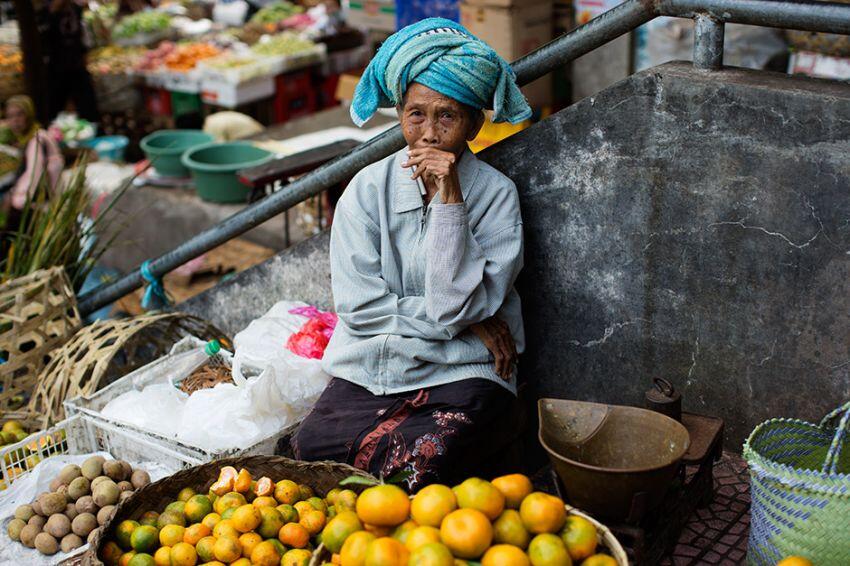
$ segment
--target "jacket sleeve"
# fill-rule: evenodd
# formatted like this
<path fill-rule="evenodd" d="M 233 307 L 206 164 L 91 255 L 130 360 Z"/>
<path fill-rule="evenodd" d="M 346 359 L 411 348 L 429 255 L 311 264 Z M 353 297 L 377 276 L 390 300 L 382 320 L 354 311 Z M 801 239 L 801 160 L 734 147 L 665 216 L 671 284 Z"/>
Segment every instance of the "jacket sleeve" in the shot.
<path fill-rule="evenodd" d="M 502 221 L 494 229 L 474 236 L 470 227 L 466 204 L 432 204 L 432 219 L 428 234 L 426 274 L 426 312 L 435 323 L 465 328 L 495 315 L 501 307 L 512 288 L 523 264 L 523 233 L 518 201 L 513 194 L 511 198 L 491 208 L 498 209 Z M 486 216 L 481 222 L 486 226 L 489 220 Z"/>
<path fill-rule="evenodd" d="M 423 296 L 400 297 L 390 291 L 388 285 L 381 275 L 380 231 L 369 218 L 360 218 L 341 205 L 336 211 L 331 232 L 330 252 L 333 296 L 337 313 L 352 335 L 365 336 L 389 334 L 433 340 L 449 340 L 461 329 L 448 327 L 428 320 Z"/>

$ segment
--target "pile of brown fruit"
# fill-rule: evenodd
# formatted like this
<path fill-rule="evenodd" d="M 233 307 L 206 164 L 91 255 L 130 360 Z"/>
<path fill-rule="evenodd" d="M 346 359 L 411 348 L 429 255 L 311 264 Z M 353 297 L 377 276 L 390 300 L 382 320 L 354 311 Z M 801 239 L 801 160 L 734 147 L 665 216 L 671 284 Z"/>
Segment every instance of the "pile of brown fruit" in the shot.
<path fill-rule="evenodd" d="M 140 469 L 133 470 L 128 462 L 117 460 L 107 460 L 100 456 L 92 456 L 80 466 L 69 464 L 63 468 L 50 484 L 50 492 L 40 494 L 31 504 L 18 506 L 14 518 L 6 529 L 11 538 L 46 555 L 52 555 L 59 551 L 69 552 L 83 545 L 85 540 L 100 526 L 104 525 L 112 515 L 116 505 L 150 482 L 149 473 Z"/>

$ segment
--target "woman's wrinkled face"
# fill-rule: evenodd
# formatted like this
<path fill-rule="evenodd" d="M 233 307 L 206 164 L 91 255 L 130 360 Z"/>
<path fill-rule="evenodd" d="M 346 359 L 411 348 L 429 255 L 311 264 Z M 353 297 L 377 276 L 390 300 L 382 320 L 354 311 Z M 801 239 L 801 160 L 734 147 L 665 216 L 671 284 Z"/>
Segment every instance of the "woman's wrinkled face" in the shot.
<path fill-rule="evenodd" d="M 415 149 L 431 147 L 460 155 L 465 148 L 467 142 L 474 139 L 483 124 L 483 114 L 479 111 L 474 111 L 459 102 L 418 83 L 412 83 L 407 90 L 404 100 L 398 108 L 399 117 L 406 142 L 411 149 Z"/>
<path fill-rule="evenodd" d="M 27 130 L 29 125 L 27 122 L 27 117 L 23 109 L 15 104 L 8 104 L 6 107 L 6 120 L 9 127 L 16 135 L 23 135 Z"/>

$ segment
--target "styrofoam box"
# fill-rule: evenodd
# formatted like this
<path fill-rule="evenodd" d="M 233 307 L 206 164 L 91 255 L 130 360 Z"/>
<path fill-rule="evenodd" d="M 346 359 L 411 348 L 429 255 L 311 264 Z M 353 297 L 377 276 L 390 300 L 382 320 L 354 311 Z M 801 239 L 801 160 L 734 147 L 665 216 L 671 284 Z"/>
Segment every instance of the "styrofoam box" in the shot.
<path fill-rule="evenodd" d="M 207 79 L 201 81 L 201 98 L 203 102 L 220 107 L 233 108 L 273 96 L 275 92 L 275 82 L 272 76 L 259 77 L 243 83 L 237 84 L 222 81 Z"/>

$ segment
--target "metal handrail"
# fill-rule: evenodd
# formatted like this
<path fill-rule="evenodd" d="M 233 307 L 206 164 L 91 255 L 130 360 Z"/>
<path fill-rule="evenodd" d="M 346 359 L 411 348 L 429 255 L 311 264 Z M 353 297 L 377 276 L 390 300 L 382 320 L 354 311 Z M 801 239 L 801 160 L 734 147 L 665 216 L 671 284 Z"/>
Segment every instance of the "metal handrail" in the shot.
<path fill-rule="evenodd" d="M 659 16 L 691 18 L 697 21 L 694 49 L 694 66 L 709 71 L 722 65 L 723 41 L 723 27 L 726 22 L 850 35 L 850 5 L 809 0 L 791 1 L 756 0 L 627 0 L 618 6 L 554 40 L 515 62 L 513 66 L 519 85 L 525 85 L 637 28 L 641 25 Z M 365 167 L 403 148 L 405 144 L 400 128 L 396 126 L 357 147 L 288 185 L 285 189 L 243 209 L 220 223 L 200 233 L 150 262 L 149 269 L 154 276 L 160 277 L 185 263 L 246 232 L 303 201 L 352 176 Z M 138 269 L 116 281 L 93 289 L 79 297 L 79 309 L 84 314 L 91 313 L 142 286 L 145 282 Z"/>

